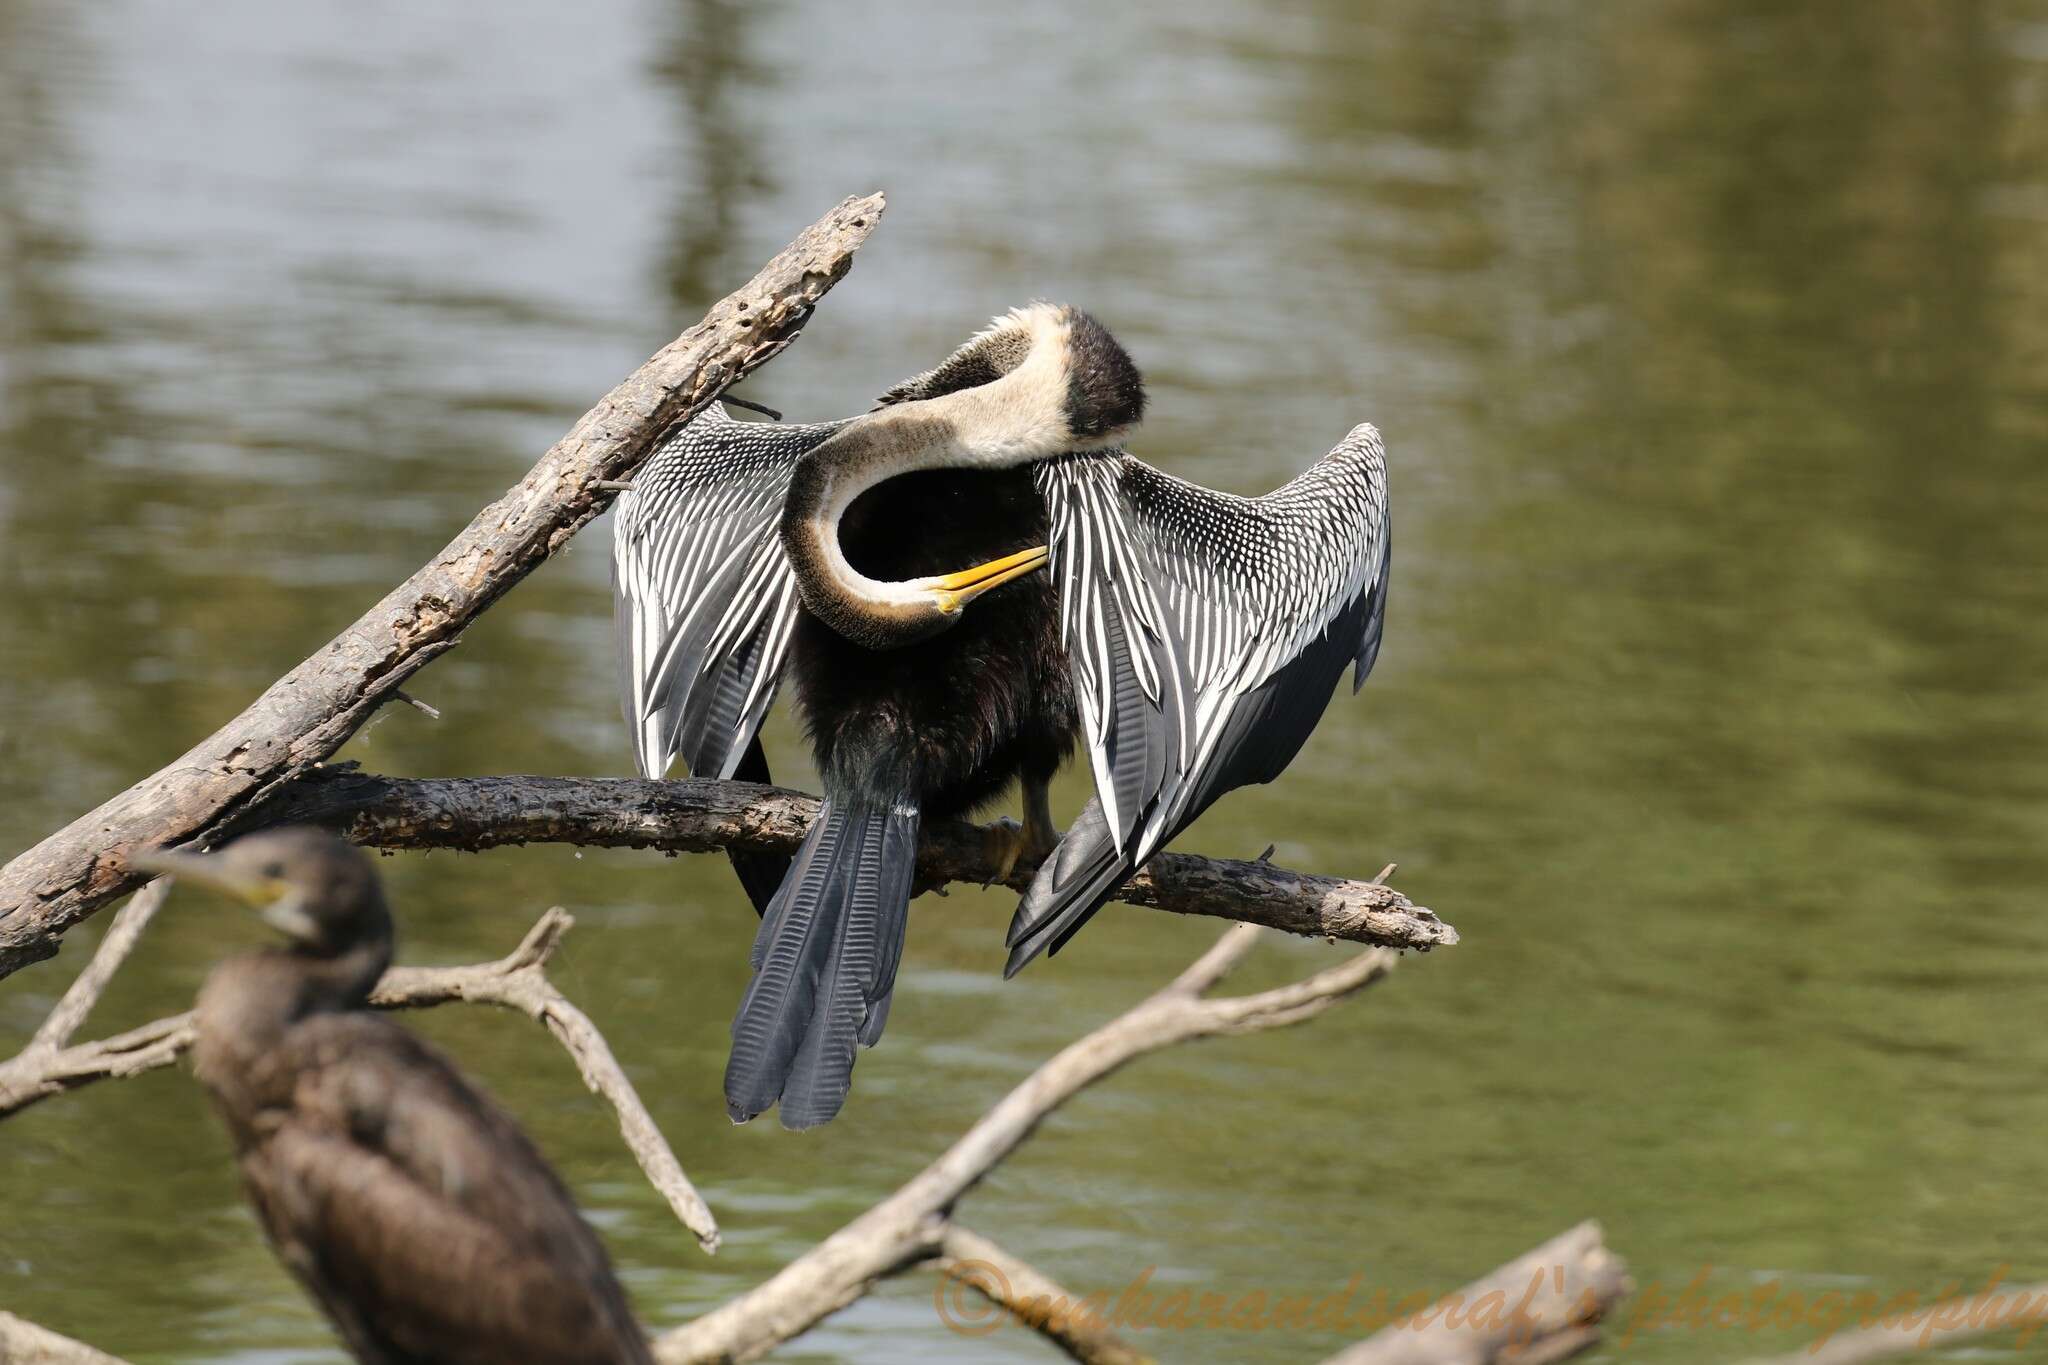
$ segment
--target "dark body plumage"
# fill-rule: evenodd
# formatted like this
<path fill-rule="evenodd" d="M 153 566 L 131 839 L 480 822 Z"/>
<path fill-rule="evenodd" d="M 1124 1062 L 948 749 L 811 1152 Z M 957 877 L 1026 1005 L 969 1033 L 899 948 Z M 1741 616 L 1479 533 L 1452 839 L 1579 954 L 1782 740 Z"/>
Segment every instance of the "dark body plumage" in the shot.
<path fill-rule="evenodd" d="M 243 874 L 242 888 L 273 885 L 282 897 L 267 914 L 296 940 L 291 947 L 229 959 L 209 975 L 196 1010 L 195 1070 L 230 1132 L 246 1191 L 278 1256 L 324 1311 L 357 1359 L 375 1365 L 477 1365 L 514 1360 L 539 1365 L 640 1365 L 653 1359 L 600 1243 L 557 1176 L 512 1118 L 466 1080 L 447 1056 L 367 1007 L 367 996 L 391 958 L 391 923 L 366 858 L 323 833 L 295 829 L 252 836 L 219 853 L 167 868 L 202 882 L 223 870 Z"/>
<path fill-rule="evenodd" d="M 797 617 L 788 661 L 823 787 L 825 805 L 764 917 L 754 948 L 755 975 L 736 1017 L 725 1091 L 731 1116 L 742 1121 L 777 1103 L 784 1125 L 802 1129 L 833 1118 L 847 1097 L 856 1043 L 872 1046 L 886 1021 L 904 937 L 921 821 L 965 814 L 1000 796 L 1014 780 L 1045 785 L 1072 751 L 1078 720 L 1059 636 L 1058 603 L 1047 577 L 1038 573 L 990 591 L 945 632 L 898 648 L 878 650 L 850 641 L 805 608 Z M 1044 543 L 1045 508 L 1027 469 L 920 471 L 894 477 L 859 495 L 840 523 L 840 544 L 853 568 L 878 579 L 923 577 Z"/>
<path fill-rule="evenodd" d="M 729 1113 L 742 1122 L 778 1103 L 788 1127 L 829 1120 L 846 1097 L 856 1047 L 881 1036 L 900 955 L 921 818 L 966 810 L 1022 777 L 1027 821 L 997 862 L 1051 848 L 1011 922 L 1007 973 L 1066 942 L 1134 870 L 1231 788 L 1276 778 L 1308 737 L 1346 666 L 1360 683 L 1376 659 L 1384 623 L 1389 539 L 1384 454 L 1377 430 L 1362 423 L 1311 469 L 1260 498 L 1218 493 L 1170 476 L 1114 447 L 1145 410 L 1141 375 L 1107 329 L 1077 309 L 1039 303 L 1000 318 L 934 369 L 887 392 L 878 410 L 847 422 L 765 432 L 712 409 L 676 432 L 622 503 L 615 554 L 627 712 L 642 772 L 657 774 L 682 755 L 699 774 L 734 773 L 784 672 L 795 673 L 826 787 L 822 811 L 764 913 L 725 1080 Z M 1063 838 L 1053 828 L 1044 785 L 1073 738 L 1086 743 L 1097 792 Z"/>
<path fill-rule="evenodd" d="M 1072 752 L 1078 720 L 1060 632 L 1056 589 L 1049 575 L 1034 574 L 989 593 L 945 633 L 898 649 L 874 651 L 848 641 L 806 610 L 799 617 L 791 655 L 792 674 L 827 797 L 883 805 L 915 792 L 922 815 L 938 819 L 968 813 L 995 799 L 1018 777 L 1047 781 Z M 841 545 L 853 567 L 876 579 L 899 580 L 939 573 L 1045 543 L 1046 511 L 1028 468 L 996 471 L 936 470 L 900 475 L 860 495 L 841 522 Z"/>

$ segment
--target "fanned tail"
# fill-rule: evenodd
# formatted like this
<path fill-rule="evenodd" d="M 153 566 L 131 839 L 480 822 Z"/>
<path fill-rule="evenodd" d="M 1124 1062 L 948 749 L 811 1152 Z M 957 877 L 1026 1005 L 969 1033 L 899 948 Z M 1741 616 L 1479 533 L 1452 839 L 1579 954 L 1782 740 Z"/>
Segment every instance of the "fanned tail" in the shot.
<path fill-rule="evenodd" d="M 856 1045 L 872 1046 L 882 1034 L 904 939 L 917 843 L 919 811 L 905 802 L 886 808 L 841 806 L 828 797 L 765 913 L 753 950 L 754 976 L 733 1022 L 733 1046 L 724 1081 L 729 1115 L 743 1123 L 779 1103 L 783 1126 L 802 1130 L 835 1117 L 849 1092 Z"/>
<path fill-rule="evenodd" d="M 1003 974 L 1010 978 L 1043 951 L 1057 952 L 1095 913 L 1133 871 L 1131 862 L 1125 857 L 1103 811 L 1099 798 L 1091 798 L 1026 890 L 1007 933 L 1007 942 L 1011 949 Z"/>

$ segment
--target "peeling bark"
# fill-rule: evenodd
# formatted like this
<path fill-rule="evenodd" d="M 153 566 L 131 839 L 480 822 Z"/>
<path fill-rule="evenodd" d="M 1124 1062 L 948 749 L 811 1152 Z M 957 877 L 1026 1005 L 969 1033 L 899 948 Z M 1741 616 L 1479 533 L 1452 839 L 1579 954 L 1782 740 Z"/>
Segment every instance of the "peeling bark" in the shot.
<path fill-rule="evenodd" d="M 334 826 L 356 843 L 387 849 L 481 849 L 536 842 L 700 852 L 736 848 L 786 853 L 796 849 L 818 809 L 815 797 L 749 783 L 509 776 L 459 779 L 401 779 L 333 768 L 308 773 L 254 815 L 261 824 L 300 822 Z M 1458 943 L 1456 929 L 1387 885 L 1293 872 L 1268 863 L 1160 853 L 1116 894 L 1127 903 L 1187 914 L 1209 915 L 1296 933 L 1398 948 L 1428 949 Z M 919 856 L 920 885 L 927 889 L 949 882 L 989 883 L 996 872 L 979 827 L 961 820 L 925 824 Z M 1020 891 L 1029 881 L 1033 866 L 1021 862 L 1002 883 Z"/>

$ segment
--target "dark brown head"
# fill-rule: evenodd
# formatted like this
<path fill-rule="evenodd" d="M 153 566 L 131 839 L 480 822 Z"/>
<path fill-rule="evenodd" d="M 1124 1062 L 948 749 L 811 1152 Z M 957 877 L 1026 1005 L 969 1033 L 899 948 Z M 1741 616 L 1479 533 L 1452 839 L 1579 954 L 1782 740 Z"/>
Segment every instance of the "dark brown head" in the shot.
<path fill-rule="evenodd" d="M 879 407 L 936 398 L 986 386 L 1017 371 L 1035 357 L 1045 368 L 1050 387 L 1031 386 L 1005 413 L 1018 428 L 1046 421 L 1038 440 L 1063 443 L 1063 449 L 1042 452 L 1056 454 L 1113 445 L 1143 419 L 1146 400 L 1142 378 L 1134 362 L 1114 336 L 1094 316 L 1071 306 L 1039 302 L 1001 315 L 936 368 L 890 388 L 878 401 Z"/>
<path fill-rule="evenodd" d="M 1115 439 L 1142 420 L 1147 403 L 1142 378 L 1127 352 L 1097 320 L 1081 310 L 1064 309 L 1068 330 L 1068 364 L 1067 423 L 1072 433 L 1090 440 Z"/>
<path fill-rule="evenodd" d="M 329 832 L 311 827 L 286 827 L 250 834 L 210 854 L 167 850 L 139 853 L 129 858 L 130 866 L 149 872 L 166 873 L 237 899 L 259 910 L 267 923 L 287 936 L 294 951 L 316 957 L 337 957 L 369 943 L 389 946 L 394 931 L 378 876 L 369 857 Z"/>

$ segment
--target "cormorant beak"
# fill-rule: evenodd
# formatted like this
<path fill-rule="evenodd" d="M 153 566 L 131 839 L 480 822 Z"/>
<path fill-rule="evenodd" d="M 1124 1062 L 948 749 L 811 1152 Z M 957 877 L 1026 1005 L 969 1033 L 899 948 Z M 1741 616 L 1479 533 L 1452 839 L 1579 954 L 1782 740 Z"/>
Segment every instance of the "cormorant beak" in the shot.
<path fill-rule="evenodd" d="M 282 879 L 241 872 L 225 864 L 219 855 L 175 850 L 146 850 L 130 855 L 127 861 L 131 868 L 160 875 L 170 875 L 234 899 L 262 912 L 265 919 L 286 933 L 297 935 L 301 927 L 291 921 L 302 918 L 290 885 Z"/>
<path fill-rule="evenodd" d="M 977 597 L 993 588 L 1031 573 L 1045 566 L 1049 558 L 1049 548 L 1040 545 L 957 573 L 925 579 L 922 584 L 930 590 L 942 609 L 949 615 L 956 614 Z"/>

